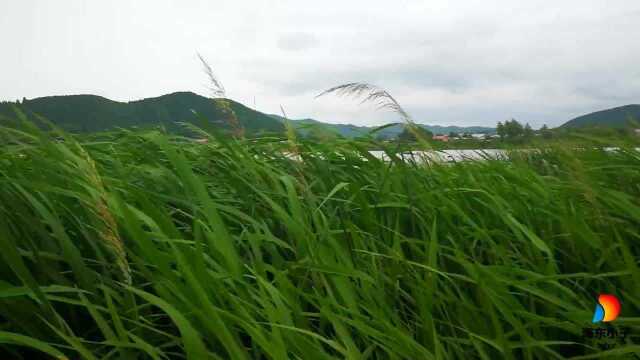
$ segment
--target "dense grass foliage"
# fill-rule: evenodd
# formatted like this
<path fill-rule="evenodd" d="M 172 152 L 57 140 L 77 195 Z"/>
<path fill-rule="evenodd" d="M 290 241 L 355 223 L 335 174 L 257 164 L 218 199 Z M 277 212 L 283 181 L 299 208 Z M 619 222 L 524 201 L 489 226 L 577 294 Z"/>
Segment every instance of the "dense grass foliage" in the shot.
<path fill-rule="evenodd" d="M 31 359 L 44 354 L 59 358 L 114 359 L 337 359 L 547 359 L 580 356 L 633 357 L 640 332 L 640 154 L 634 151 L 567 150 L 559 149 L 514 154 L 512 161 L 481 161 L 452 164 L 421 164 L 399 161 L 391 148 L 386 150 L 391 162 L 383 162 L 367 154 L 371 144 L 363 140 L 320 143 L 271 138 L 244 140 L 211 139 L 207 145 L 155 132 L 124 132 L 81 140 L 60 133 L 47 135 L 34 128 L 0 130 L 0 352 L 3 358 Z M 601 352 L 594 340 L 583 338 L 583 328 L 589 327 L 599 292 L 615 293 L 622 301 L 622 315 L 612 326 L 630 326 L 632 335 L 607 352 Z"/>

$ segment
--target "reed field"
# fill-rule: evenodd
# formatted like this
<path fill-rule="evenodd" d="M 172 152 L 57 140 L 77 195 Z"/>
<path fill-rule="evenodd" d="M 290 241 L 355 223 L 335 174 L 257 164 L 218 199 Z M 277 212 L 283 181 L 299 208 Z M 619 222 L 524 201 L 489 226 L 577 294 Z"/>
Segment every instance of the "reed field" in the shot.
<path fill-rule="evenodd" d="M 81 137 L 24 126 L 0 129 L 0 356 L 4 359 L 471 359 L 638 358 L 640 329 L 640 153 L 634 150 L 549 149 L 513 154 L 510 161 L 489 160 L 446 163 L 402 162 L 396 155 L 398 147 L 368 139 L 319 143 L 287 137 L 228 138 L 201 131 L 206 144 L 156 131 L 120 131 Z M 615 293 L 622 301 L 622 314 L 611 326 L 626 326 L 631 332 L 606 352 L 582 333 L 590 326 L 598 293 Z M 367 153 L 372 146 L 384 150 L 390 161 L 383 161 Z"/>

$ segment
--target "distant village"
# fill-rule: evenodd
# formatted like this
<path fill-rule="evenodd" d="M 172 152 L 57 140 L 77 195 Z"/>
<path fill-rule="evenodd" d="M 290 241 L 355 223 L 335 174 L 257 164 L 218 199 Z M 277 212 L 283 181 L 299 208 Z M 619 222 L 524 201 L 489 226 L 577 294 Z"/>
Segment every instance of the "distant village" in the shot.
<path fill-rule="evenodd" d="M 475 133 L 465 133 L 461 134 L 451 133 L 449 135 L 437 134 L 432 137 L 433 140 L 445 142 L 460 140 L 470 139 L 481 140 L 487 140 L 501 137 L 497 134 Z"/>

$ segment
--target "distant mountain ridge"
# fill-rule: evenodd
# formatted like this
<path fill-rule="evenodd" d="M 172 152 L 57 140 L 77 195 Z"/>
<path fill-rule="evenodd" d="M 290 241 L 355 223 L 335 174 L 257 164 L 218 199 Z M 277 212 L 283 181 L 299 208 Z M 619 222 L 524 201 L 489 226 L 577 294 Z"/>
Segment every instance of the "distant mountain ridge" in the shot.
<path fill-rule="evenodd" d="M 106 130 L 116 127 L 141 127 L 162 125 L 172 131 L 183 129 L 179 122 L 192 122 L 199 126 L 198 119 L 203 119 L 221 129 L 229 129 L 229 109 L 233 110 L 240 126 L 249 134 L 284 131 L 283 117 L 262 113 L 230 99 L 212 99 L 190 92 L 175 92 L 169 94 L 135 101 L 121 102 L 94 95 L 78 95 L 50 96 L 24 100 L 20 103 L 8 102 L 0 102 L 0 116 L 15 117 L 13 107 L 16 106 L 32 119 L 39 115 L 51 121 L 66 130 L 78 132 L 89 132 Z M 640 105 L 632 104 L 595 112 L 577 117 L 560 126 L 562 128 L 575 128 L 589 126 L 624 127 L 631 121 L 640 121 Z M 295 128 L 303 135 L 317 129 L 347 138 L 352 138 L 365 135 L 378 127 L 374 126 L 360 126 L 348 124 L 334 124 L 308 119 L 291 120 Z M 466 127 L 417 124 L 434 134 L 465 133 L 495 133 L 496 129 L 491 127 L 475 126 Z M 393 138 L 402 132 L 403 124 L 392 124 L 376 132 L 376 137 Z"/>
<path fill-rule="evenodd" d="M 304 134 L 315 127 L 337 134 L 346 138 L 352 138 L 365 135 L 381 126 L 359 126 L 348 124 L 337 124 L 327 123 L 312 119 L 292 119 L 292 125 L 299 131 Z M 447 135 L 452 132 L 460 134 L 465 133 L 481 133 L 494 134 L 497 129 L 490 127 L 475 126 L 465 127 L 418 124 L 418 125 L 434 134 L 440 134 Z M 396 123 L 376 132 L 376 135 L 385 138 L 394 138 L 402 132 L 404 124 Z M 283 122 L 283 117 L 276 115 L 270 115 L 276 118 Z"/>
<path fill-rule="evenodd" d="M 636 104 L 632 104 L 599 111 L 577 117 L 560 126 L 563 128 L 572 128 L 592 126 L 616 127 L 617 128 L 626 126 L 631 121 L 640 122 L 640 105 Z"/>
<path fill-rule="evenodd" d="M 69 131 L 78 132 L 94 132 L 120 127 L 126 128 L 136 126 L 140 127 L 164 125 L 170 131 L 182 130 L 181 122 L 190 122 L 198 124 L 198 119 L 204 119 L 219 128 L 229 128 L 228 109 L 232 109 L 236 116 L 240 125 L 250 134 L 265 132 L 284 132 L 283 118 L 276 115 L 269 115 L 249 108 L 242 104 L 229 99 L 212 99 L 190 92 L 176 92 L 165 95 L 128 102 L 119 102 L 95 95 L 76 95 L 50 96 L 24 100 L 20 103 L 0 102 L 0 115 L 7 117 L 15 117 L 13 106 L 17 107 L 33 119 L 38 115 Z M 348 138 L 352 138 L 365 135 L 377 127 L 358 126 L 347 124 L 336 124 L 326 123 L 311 119 L 302 119 L 291 122 L 304 135 L 308 133 L 310 126 Z M 447 134 L 451 132 L 464 133 L 493 133 L 496 129 L 488 127 L 435 126 L 419 124 L 434 134 Z M 377 137 L 393 138 L 402 132 L 403 124 L 394 124 L 376 132 Z"/>
<path fill-rule="evenodd" d="M 240 124 L 247 133 L 272 132 L 284 132 L 282 123 L 263 113 L 256 111 L 230 99 L 212 99 L 190 92 L 176 92 L 157 97 L 128 102 L 120 102 L 94 95 L 75 95 L 42 97 L 29 100 L 25 99 L 22 103 L 0 103 L 0 115 L 7 117 L 15 116 L 12 106 L 16 106 L 32 118 L 37 114 L 43 117 L 66 130 L 80 132 L 102 131 L 116 127 L 149 126 L 163 125 L 170 130 L 183 129 L 178 122 L 188 122 L 197 123 L 199 118 L 204 119 L 219 128 L 230 128 L 229 109 L 233 110 Z"/>

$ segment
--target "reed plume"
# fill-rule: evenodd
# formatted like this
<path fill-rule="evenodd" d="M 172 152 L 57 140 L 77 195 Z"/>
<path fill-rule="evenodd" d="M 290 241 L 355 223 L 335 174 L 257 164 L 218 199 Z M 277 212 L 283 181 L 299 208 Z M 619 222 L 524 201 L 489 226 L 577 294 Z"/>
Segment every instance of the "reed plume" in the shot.
<path fill-rule="evenodd" d="M 410 116 L 390 93 L 380 87 L 366 83 L 353 82 L 333 87 L 324 91 L 316 96 L 317 98 L 334 93 L 339 96 L 346 96 L 356 98 L 362 98 L 361 104 L 369 102 L 376 104 L 378 109 L 383 109 L 390 110 L 398 114 L 404 123 L 412 123 L 413 121 Z"/>
<path fill-rule="evenodd" d="M 360 104 L 367 103 L 372 103 L 376 105 L 378 110 L 389 110 L 398 114 L 403 124 L 416 138 L 420 144 L 427 148 L 431 148 L 428 142 L 429 141 L 419 129 L 409 114 L 389 92 L 375 85 L 357 82 L 353 82 L 330 88 L 317 95 L 315 99 L 330 94 L 334 94 L 343 97 L 361 98 Z"/>
<path fill-rule="evenodd" d="M 226 97 L 226 91 L 223 85 L 219 80 L 213 71 L 212 67 L 208 63 L 201 54 L 197 53 L 197 55 L 202 65 L 204 73 L 207 75 L 210 84 L 209 84 L 208 88 L 214 98 L 222 98 Z"/>
<path fill-rule="evenodd" d="M 197 53 L 198 58 L 202 64 L 203 70 L 209 80 L 209 84 L 208 88 L 215 101 L 214 102 L 221 111 L 223 113 L 224 119 L 229 125 L 234 136 L 240 138 L 244 137 L 245 130 L 238 119 L 227 98 L 226 91 L 222 83 L 215 74 L 212 68 L 206 60 L 201 54 Z"/>
<path fill-rule="evenodd" d="M 121 273 L 124 282 L 130 285 L 132 283 L 131 270 L 128 261 L 124 243 L 118 232 L 117 224 L 107 205 L 107 194 L 105 190 L 104 185 L 96 167 L 95 162 L 83 148 L 79 146 L 82 157 L 86 162 L 88 170 L 86 174 L 88 181 L 97 192 L 98 194 L 95 198 L 95 209 L 98 216 L 102 223 L 99 229 L 99 237 L 112 252 L 115 259 L 115 263 Z"/>

